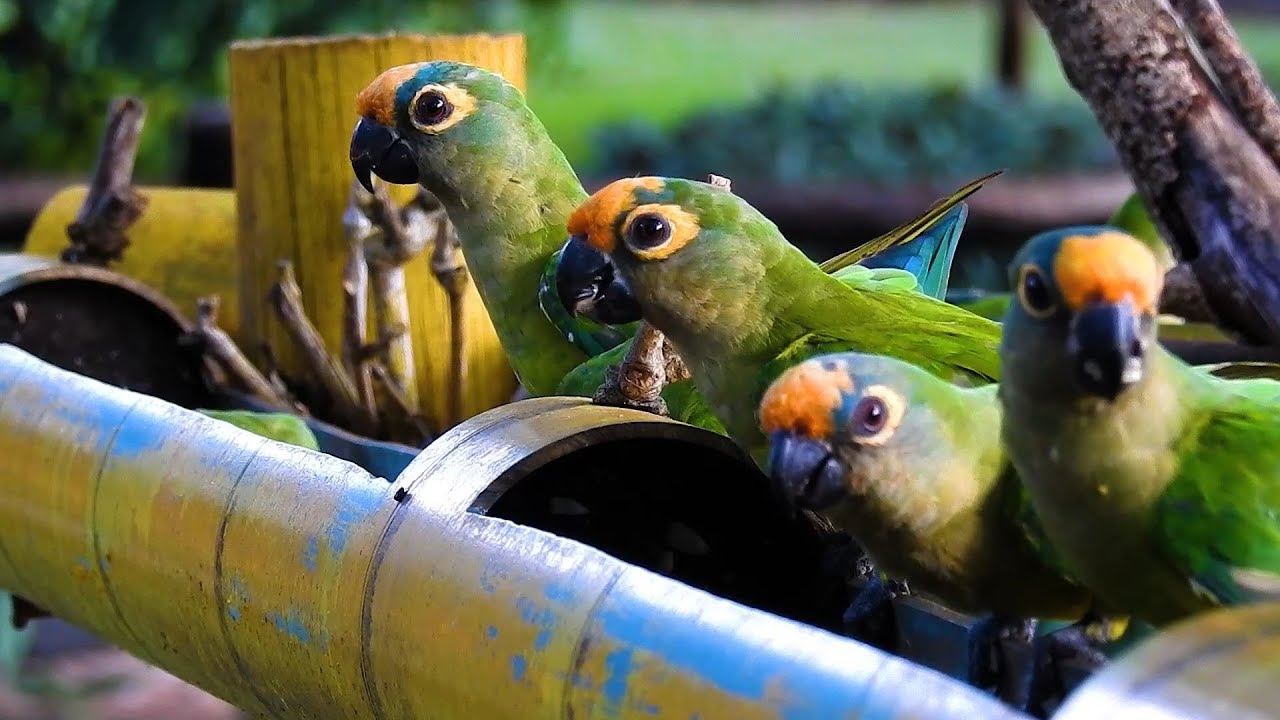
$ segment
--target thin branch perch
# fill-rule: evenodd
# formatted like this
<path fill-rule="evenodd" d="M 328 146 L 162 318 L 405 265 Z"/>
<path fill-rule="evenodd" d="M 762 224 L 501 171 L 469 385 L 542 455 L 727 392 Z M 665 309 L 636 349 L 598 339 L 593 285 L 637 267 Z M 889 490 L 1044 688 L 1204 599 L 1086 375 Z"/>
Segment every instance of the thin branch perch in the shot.
<path fill-rule="evenodd" d="M 390 336 L 393 327 L 410 328 L 410 316 L 405 286 L 404 265 L 425 250 L 429 228 L 424 213 L 412 204 L 402 211 L 390 196 L 384 184 L 378 183 L 367 211 L 371 220 L 381 231 L 370 236 L 365 243 L 365 255 L 372 287 L 377 330 L 378 336 Z M 408 406 L 416 413 L 419 406 L 412 341 L 409 333 L 402 333 L 390 344 L 384 359 L 387 371 L 403 391 Z"/>
<path fill-rule="evenodd" d="M 265 376 L 257 370 L 226 332 L 216 325 L 220 299 L 216 295 L 198 299 L 194 329 L 189 335 L 203 345 L 203 349 L 230 377 L 233 382 L 256 399 L 280 411 L 306 414 L 306 409 L 292 402 L 279 392 Z"/>
<path fill-rule="evenodd" d="M 349 246 L 343 274 L 342 288 L 344 301 L 342 346 L 342 359 L 345 369 L 355 385 L 360 404 L 371 417 L 377 413 L 374 396 L 372 375 L 363 355 L 367 334 L 368 292 L 368 270 L 365 258 L 365 242 L 375 232 L 372 223 L 362 210 L 360 204 L 361 195 L 368 195 L 357 181 L 353 180 L 348 204 L 342 219 Z"/>
<path fill-rule="evenodd" d="M 338 422 L 354 432 L 370 435 L 374 428 L 374 418 L 361 406 L 356 386 L 327 350 L 322 337 L 307 317 L 302 302 L 301 292 L 293 273 L 291 261 L 278 262 L 279 278 L 270 291 L 269 300 L 282 324 L 302 353 L 308 364 L 332 403 L 333 415 Z"/>
<path fill-rule="evenodd" d="M 465 305 L 466 291 L 470 282 L 469 273 L 462 254 L 459 239 L 443 207 L 436 202 L 437 207 L 430 211 L 434 227 L 432 239 L 433 249 L 430 261 L 432 272 L 448 296 L 451 351 L 450 358 L 451 382 L 449 402 L 450 423 L 463 421 L 463 392 L 466 381 L 466 362 L 467 335 L 465 319 Z M 414 201 L 423 205 L 428 199 L 435 202 L 435 197 L 427 197 L 424 189 Z"/>
<path fill-rule="evenodd" d="M 84 201 L 74 221 L 67 226 L 68 246 L 61 254 L 62 261 L 103 266 L 120 259 L 129 243 L 126 231 L 141 215 L 146 206 L 146 198 L 133 188 L 132 178 L 138 144 L 145 117 L 145 104 L 135 96 L 113 99 L 108 110 L 107 119 L 92 178 Z"/>

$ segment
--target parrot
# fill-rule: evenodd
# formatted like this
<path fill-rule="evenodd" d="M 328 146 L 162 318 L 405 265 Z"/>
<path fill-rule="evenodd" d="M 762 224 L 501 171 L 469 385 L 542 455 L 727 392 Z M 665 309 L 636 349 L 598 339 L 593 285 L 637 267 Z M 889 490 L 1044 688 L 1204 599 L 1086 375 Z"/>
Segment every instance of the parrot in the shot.
<path fill-rule="evenodd" d="M 1134 193 L 1116 210 L 1106 224 L 1124 230 L 1147 245 L 1156 255 L 1162 270 L 1166 272 L 1176 264 L 1171 252 L 1147 213 L 1140 195 Z M 960 290 L 946 297 L 949 302 L 996 321 L 1002 320 L 1013 297 L 1012 292 L 990 292 L 975 290 Z"/>
<path fill-rule="evenodd" d="M 283 412 L 259 412 L 243 410 L 224 410 L 198 409 L 199 413 L 269 439 L 312 450 L 319 451 L 318 441 L 304 419 L 294 414 Z"/>
<path fill-rule="evenodd" d="M 1003 408 L 1003 441 L 1049 539 L 1075 577 L 1109 605 L 1159 628 L 1198 612 L 1219 606 L 1280 598 L 1280 383 L 1270 378 L 1229 379 L 1186 364 L 1156 342 L 1155 320 L 1163 277 L 1159 261 L 1146 244 L 1112 226 L 1074 226 L 1036 235 L 1019 250 L 1008 270 L 1017 295 L 1006 316 L 1000 349 L 1002 378 L 997 395 Z"/>
<path fill-rule="evenodd" d="M 359 118 L 350 140 L 350 162 L 357 179 L 370 189 L 374 175 L 391 184 L 420 184 L 439 198 L 456 229 L 471 274 L 518 380 L 532 397 L 559 394 L 589 396 L 604 381 L 606 369 L 621 360 L 635 331 L 635 322 L 612 328 L 565 310 L 538 300 L 541 281 L 559 266 L 565 227 L 571 212 L 588 197 L 575 172 L 526 103 L 523 94 L 498 74 L 465 63 L 438 61 L 397 66 L 380 73 L 355 99 Z M 852 264 L 872 251 L 894 251 L 896 260 L 920 267 L 922 286 L 945 288 L 945 280 L 965 216 L 962 201 L 992 175 L 965 186 L 918 219 L 863 246 L 863 252 L 834 257 L 827 268 L 851 278 L 867 271 Z M 717 432 L 725 432 L 689 381 L 670 383 L 662 392 L 672 416 Z M 908 273 L 887 268 L 872 272 L 876 278 L 902 283 Z M 607 295 L 612 287 L 607 281 L 599 290 Z"/>
<path fill-rule="evenodd" d="M 1091 646 L 1107 613 L 1084 586 L 1072 577 L 1039 526 L 1026 491 L 1004 451 L 1000 437 L 1001 411 L 994 384 L 962 388 L 901 360 L 874 354 L 844 352 L 816 356 L 786 370 L 765 390 L 757 418 L 770 443 L 769 474 L 778 493 L 796 507 L 822 514 L 860 543 L 878 568 L 958 611 L 974 615 L 992 614 L 982 631 L 970 634 L 970 683 L 981 686 L 988 671 L 983 661 L 1000 629 L 1039 619 L 1058 619 L 1075 623 L 1034 643 L 1045 653 L 1054 640 L 1099 665 L 1103 656 Z M 1033 662 L 1016 688 L 1025 704 L 1035 702 L 1033 688 L 1040 687 Z"/>
<path fill-rule="evenodd" d="M 561 303 L 570 308 L 601 300 L 591 295 L 605 276 L 619 282 L 635 314 L 622 320 L 647 320 L 664 334 L 690 369 L 692 382 L 728 432 L 764 468 L 769 445 L 754 419 L 762 393 L 777 373 L 814 355 L 846 350 L 884 353 L 912 361 L 951 381 L 981 385 L 999 379 L 999 325 L 920 292 L 881 286 L 867 271 L 851 284 L 827 273 L 783 237 L 776 226 L 743 199 L 711 184 L 691 180 L 649 176 L 616 180 L 592 195 L 572 214 L 556 280 Z"/>

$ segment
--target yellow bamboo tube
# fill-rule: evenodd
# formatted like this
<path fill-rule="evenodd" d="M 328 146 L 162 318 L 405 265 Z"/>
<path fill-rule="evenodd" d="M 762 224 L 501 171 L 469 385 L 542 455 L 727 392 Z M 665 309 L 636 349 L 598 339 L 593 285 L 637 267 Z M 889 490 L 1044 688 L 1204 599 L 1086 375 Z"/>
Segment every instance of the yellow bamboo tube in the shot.
<path fill-rule="evenodd" d="M 340 354 L 342 319 L 341 280 L 347 246 L 341 221 L 353 177 L 348 158 L 350 136 L 356 121 L 354 98 L 380 72 L 395 65 L 434 59 L 464 61 L 501 73 L 517 87 L 525 87 L 523 35 L 424 36 L 398 35 L 266 40 L 234 43 L 230 52 L 231 102 L 236 195 L 239 203 L 239 250 L 242 329 L 246 342 L 269 340 L 285 372 L 298 375 L 304 365 L 263 299 L 276 277 L 277 260 L 292 260 L 306 310 L 333 353 Z M 447 295 L 430 273 L 428 252 L 405 268 L 418 392 L 424 416 L 440 428 L 462 419 L 449 417 L 451 337 Z M 461 405 L 466 417 L 510 400 L 517 384 L 474 285 L 465 298 L 469 364 Z M 402 203 L 411 197 L 413 188 L 399 187 L 393 193 Z"/>
<path fill-rule="evenodd" d="M 846 717 L 1025 720 L 975 689 L 864 645 L 708 594 L 616 559 L 592 547 L 505 520 L 467 511 L 479 490 L 635 425 L 639 434 L 671 443 L 702 444 L 724 459 L 726 470 L 750 465 L 723 437 L 642 412 L 592 406 L 585 398 L 537 398 L 481 414 L 440 437 L 391 484 L 334 457 L 270 441 L 198 414 L 56 368 L 10 346 L 0 346 L 0 586 L 257 716 L 285 720 L 688 718 L 754 720 L 767 718 Z M 475 483 L 476 470 L 493 473 L 493 483 Z"/>
<path fill-rule="evenodd" d="M 1079 687 L 1052 719 L 1057 720 L 1120 720 L 1140 717 L 1146 720 L 1184 720 L 1192 718 L 1220 718 L 1234 720 L 1268 720 L 1280 714 L 1280 602 L 1267 602 L 1217 610 L 1188 618 L 1141 644 Z"/>
<path fill-rule="evenodd" d="M 130 244 L 121 261 L 110 268 L 161 292 L 185 317 L 193 317 L 199 297 L 218 295 L 221 299 L 219 325 L 239 342 L 238 265 L 236 258 L 236 205 L 234 192 L 226 190 L 165 187 L 138 187 L 139 191 L 148 198 L 148 207 L 129 231 Z M 75 217 L 87 192 L 87 186 L 77 185 L 60 190 L 43 207 L 26 237 L 24 253 L 56 258 L 67 244 L 66 227 Z"/>

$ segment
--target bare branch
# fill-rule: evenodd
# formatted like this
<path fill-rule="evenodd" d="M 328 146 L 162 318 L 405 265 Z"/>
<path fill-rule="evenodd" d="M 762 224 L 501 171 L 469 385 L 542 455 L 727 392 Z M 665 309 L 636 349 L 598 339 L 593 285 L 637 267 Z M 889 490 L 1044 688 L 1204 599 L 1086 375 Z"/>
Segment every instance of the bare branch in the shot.
<path fill-rule="evenodd" d="M 103 266 L 120 259 L 129 243 L 126 231 L 141 215 L 148 201 L 132 187 L 132 177 L 140 134 L 145 118 L 145 104 L 137 97 L 123 97 L 112 101 L 107 114 L 107 120 L 94 171 L 85 199 L 74 221 L 67 226 L 68 246 L 61 254 L 62 261 Z"/>
<path fill-rule="evenodd" d="M 1114 146 L 1157 226 L 1178 257 L 1193 269 L 1206 301 L 1222 324 L 1254 343 L 1280 343 L 1280 171 L 1221 100 L 1166 1 L 1118 2 L 1111 0 L 1029 0 L 1032 8 L 1048 31 L 1070 84 L 1086 99 Z"/>
<path fill-rule="evenodd" d="M 241 351 L 228 334 L 217 325 L 217 315 L 220 305 L 218 296 L 209 296 L 198 299 L 195 325 L 189 335 L 203 346 L 203 351 L 215 361 L 238 387 L 264 403 L 282 411 L 306 414 L 306 408 L 290 401 L 287 396 L 279 392 L 266 377 L 261 374 Z"/>
<path fill-rule="evenodd" d="M 360 195 L 368 196 L 358 181 L 353 180 L 348 205 L 343 215 L 343 224 L 349 247 L 343 274 L 342 288 L 344 301 L 343 316 L 342 359 L 344 368 L 355 384 L 360 404 L 371 417 L 376 415 L 372 376 L 362 353 L 367 338 L 368 286 L 368 270 L 364 255 L 366 241 L 375 231 L 372 223 L 361 210 Z"/>
<path fill-rule="evenodd" d="M 421 447 L 434 438 L 435 434 L 427 421 L 415 412 L 408 403 L 402 388 L 398 385 L 384 366 L 374 361 L 370 366 L 376 383 L 391 401 L 391 408 L 386 409 L 389 415 L 394 411 L 394 417 L 387 420 L 386 425 L 393 428 L 410 427 L 418 436 L 407 441 Z"/>
<path fill-rule="evenodd" d="M 465 319 L 465 299 L 470 280 L 456 232 L 444 209 L 440 207 L 431 212 L 434 223 L 433 238 L 433 250 L 430 261 L 433 275 L 446 292 L 449 304 L 450 340 L 451 344 L 449 414 L 450 422 L 460 422 L 463 418 L 463 392 L 465 387 L 467 370 L 467 331 Z"/>
<path fill-rule="evenodd" d="M 1280 105 L 1266 83 L 1257 65 L 1243 48 L 1237 35 L 1227 20 L 1217 0 L 1172 0 L 1173 6 L 1195 38 L 1219 83 L 1225 97 L 1237 114 L 1245 128 L 1277 167 L 1280 167 Z"/>
<path fill-rule="evenodd" d="M 374 430 L 374 418 L 361 406 L 356 386 L 326 349 L 323 338 L 306 315 L 302 302 L 301 292 L 294 275 L 291 262 L 282 260 L 278 263 L 279 278 L 270 290 L 269 299 L 277 316 L 303 355 L 313 374 L 329 397 L 336 421 L 356 433 L 371 435 Z"/>

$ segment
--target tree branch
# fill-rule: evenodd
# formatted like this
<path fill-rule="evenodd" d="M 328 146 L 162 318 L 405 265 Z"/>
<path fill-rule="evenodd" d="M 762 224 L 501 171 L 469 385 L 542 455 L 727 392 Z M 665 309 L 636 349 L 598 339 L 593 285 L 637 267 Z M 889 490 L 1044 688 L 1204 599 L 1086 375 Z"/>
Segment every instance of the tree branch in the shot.
<path fill-rule="evenodd" d="M 370 416 L 376 416 L 377 409 L 374 396 L 372 375 L 363 353 L 367 335 L 368 293 L 368 270 L 364 255 L 366 241 L 375 232 L 372 223 L 360 208 L 360 195 L 365 193 L 358 181 L 353 180 L 348 205 L 343 215 L 344 230 L 349 244 L 348 254 L 344 268 L 342 286 L 344 303 L 343 316 L 342 359 L 344 368 L 355 384 L 360 404 Z"/>
<path fill-rule="evenodd" d="M 1199 282 L 1206 301 L 1221 323 L 1252 342 L 1280 344 L 1280 172 L 1221 100 L 1165 0 L 1130 1 L 1102 0 L 1029 0 L 1033 10 L 1048 31 L 1069 83 L 1085 98 L 1119 155 L 1154 221 L 1180 260 L 1189 264 Z"/>
<path fill-rule="evenodd" d="M 74 221 L 67 226 L 68 246 L 60 254 L 64 262 L 103 266 L 120 259 L 129 243 L 126 231 L 141 215 L 148 201 L 132 187 L 132 177 L 140 134 L 145 118 L 145 104 L 137 97 L 125 97 L 112 100 L 107 115 L 107 120 L 94 171 L 85 199 Z"/>
<path fill-rule="evenodd" d="M 1280 105 L 1270 90 L 1257 65 L 1243 48 L 1238 37 L 1226 18 L 1217 0 L 1172 0 L 1173 6 L 1195 38 L 1216 78 L 1227 101 L 1235 111 L 1244 127 L 1276 166 L 1280 168 Z"/>

